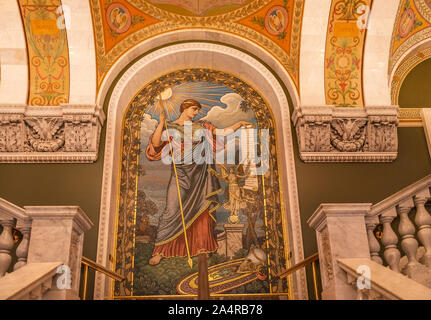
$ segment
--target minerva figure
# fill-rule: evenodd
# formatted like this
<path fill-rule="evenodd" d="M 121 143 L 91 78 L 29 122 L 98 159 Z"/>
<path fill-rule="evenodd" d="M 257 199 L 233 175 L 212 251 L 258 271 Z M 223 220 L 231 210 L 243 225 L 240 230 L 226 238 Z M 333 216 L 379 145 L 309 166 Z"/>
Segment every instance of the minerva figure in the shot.
<path fill-rule="evenodd" d="M 151 161 L 157 161 L 162 159 L 162 155 L 166 155 L 166 150 L 170 150 L 169 141 L 162 141 L 162 137 L 166 124 L 170 135 L 174 132 L 180 134 L 182 140 L 176 139 L 171 141 L 173 149 L 178 182 L 174 170 L 175 165 L 171 164 L 171 176 L 168 184 L 166 198 L 166 207 L 159 220 L 153 255 L 149 261 L 149 265 L 157 265 L 162 258 L 187 257 L 187 249 L 184 235 L 182 218 L 178 193 L 179 189 L 183 211 L 188 246 L 191 257 L 204 253 L 216 252 L 218 246 L 214 235 L 215 219 L 214 211 L 219 207 L 218 194 L 222 192 L 218 179 L 214 176 L 215 164 L 204 161 L 197 163 L 193 160 L 193 152 L 198 148 L 214 152 L 217 147 L 217 140 L 213 138 L 217 128 L 207 121 L 192 121 L 201 109 L 200 102 L 190 99 L 184 101 L 180 107 L 181 114 L 176 121 L 166 122 L 166 115 L 162 112 L 160 116 L 160 122 L 150 138 L 146 153 L 146 157 Z M 184 123 L 191 123 L 192 127 L 193 137 L 190 148 L 184 148 Z M 249 122 L 241 121 L 220 131 L 224 134 L 236 131 L 243 126 L 251 125 Z M 194 133 L 202 128 L 204 133 L 196 138 Z M 212 148 L 201 148 L 204 143 L 211 144 Z"/>

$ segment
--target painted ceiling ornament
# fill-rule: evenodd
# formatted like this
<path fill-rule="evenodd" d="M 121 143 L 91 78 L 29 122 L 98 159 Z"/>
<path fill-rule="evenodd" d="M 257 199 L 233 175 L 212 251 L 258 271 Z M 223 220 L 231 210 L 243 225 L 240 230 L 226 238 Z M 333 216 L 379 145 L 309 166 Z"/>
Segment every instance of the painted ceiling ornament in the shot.
<path fill-rule="evenodd" d="M 110 28 L 116 33 L 121 34 L 127 32 L 132 24 L 132 18 L 130 13 L 128 9 L 124 5 L 120 3 L 115 2 L 110 4 L 106 12 L 106 16 L 107 22 Z"/>
<path fill-rule="evenodd" d="M 413 29 L 415 25 L 415 14 L 412 8 L 407 8 L 402 15 L 398 27 L 399 36 L 403 38 L 405 38 Z"/>
<path fill-rule="evenodd" d="M 29 67 L 29 91 L 28 104 L 34 106 L 57 106 L 69 101 L 70 72 L 69 65 L 69 52 L 66 29 L 59 27 L 58 23 L 60 16 L 58 8 L 62 5 L 61 0 L 47 0 L 43 2 L 35 0 L 19 0 L 19 4 L 26 38 Z"/>
<path fill-rule="evenodd" d="M 164 9 L 178 13 L 178 9 L 175 9 L 175 7 L 185 9 L 189 11 L 195 15 L 205 15 L 209 10 L 227 6 L 233 7 L 231 6 L 243 5 L 250 1 L 246 0 L 180 0 L 182 1 L 174 0 L 149 0 L 148 2 L 154 4 L 165 5 L 169 5 L 173 9 L 168 9 L 168 7 L 164 7 Z"/>
<path fill-rule="evenodd" d="M 265 27 L 266 31 L 272 35 L 276 36 L 282 34 L 286 29 L 288 25 L 289 20 L 288 15 L 288 13 L 285 7 L 279 6 L 275 6 L 271 8 L 270 8 L 267 13 L 265 19 Z"/>
<path fill-rule="evenodd" d="M 393 32 L 390 51 L 391 55 L 389 60 L 388 73 L 392 74 L 396 65 L 409 49 L 431 36 L 431 0 L 402 0 L 400 4 L 397 15 L 395 26 Z"/>
<path fill-rule="evenodd" d="M 364 107 L 362 87 L 363 49 L 365 44 L 366 32 L 366 26 L 368 22 L 368 15 L 372 4 L 372 0 L 333 0 L 331 6 L 330 17 L 328 25 L 328 29 L 325 56 L 325 80 L 326 102 L 337 107 Z"/>
<path fill-rule="evenodd" d="M 421 15 L 424 19 L 431 23 L 431 0 L 414 0 L 415 5 L 417 9 Z"/>
<path fill-rule="evenodd" d="M 189 1 L 169 0 L 90 0 L 93 14 L 93 22 L 96 41 L 97 79 L 99 89 L 108 71 L 116 60 L 128 50 L 137 44 L 152 37 L 175 30 L 191 28 L 204 28 L 214 30 L 221 30 L 256 42 L 279 60 L 291 76 L 297 88 L 299 84 L 299 54 L 301 26 L 305 0 L 199 0 Z M 107 20 L 107 10 L 113 3 L 119 3 L 125 6 L 130 13 L 132 22 L 128 30 L 121 34 L 114 30 Z M 280 6 L 286 8 L 287 18 L 283 16 L 284 10 L 279 10 L 277 17 L 273 17 L 272 25 L 268 26 L 268 30 L 283 30 L 277 36 L 268 32 L 265 27 L 265 18 L 269 10 L 276 6 Z M 199 4 L 199 8 L 193 10 L 204 13 L 198 15 L 183 7 L 190 5 L 190 10 L 194 4 Z M 116 17 L 121 28 L 122 19 L 121 14 Z M 277 19 L 281 19 L 281 26 L 277 24 Z M 259 24 L 253 21 L 258 18 Z"/>

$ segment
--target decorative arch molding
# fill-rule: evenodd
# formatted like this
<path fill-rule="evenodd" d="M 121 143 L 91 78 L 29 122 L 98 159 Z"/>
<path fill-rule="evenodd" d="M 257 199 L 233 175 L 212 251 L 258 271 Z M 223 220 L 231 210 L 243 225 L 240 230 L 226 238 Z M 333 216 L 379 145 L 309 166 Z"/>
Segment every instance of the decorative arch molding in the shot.
<path fill-rule="evenodd" d="M 401 87 L 405 79 L 410 72 L 418 65 L 422 62 L 430 58 L 431 58 L 431 47 L 426 47 L 426 48 L 415 50 L 401 62 L 398 66 L 392 78 L 391 85 L 391 97 L 392 103 L 398 105 L 399 95 Z"/>
<path fill-rule="evenodd" d="M 410 43 L 410 46 L 407 47 L 403 53 L 396 58 L 396 61 L 392 61 L 393 64 L 390 70 L 389 79 L 389 83 L 392 84 L 394 80 L 396 73 L 400 70 L 401 66 L 405 64 L 409 59 L 417 53 L 424 50 L 429 47 L 431 47 L 431 29 L 426 29 L 423 31 L 428 31 L 423 33 L 420 41 L 416 41 L 414 37 L 413 37 L 403 44 Z M 391 98 L 393 98 L 392 91 L 391 87 Z M 392 59 L 395 59 L 393 55 Z"/>
<path fill-rule="evenodd" d="M 424 0 L 402 0 L 400 3 L 397 14 L 392 35 L 389 64 L 388 69 L 389 79 L 389 83 L 392 83 L 392 79 L 398 68 L 409 55 L 423 45 L 430 42 L 431 34 L 431 9 L 428 3 Z"/>
<path fill-rule="evenodd" d="M 391 100 L 398 105 L 400 92 L 402 86 L 407 76 L 413 69 L 426 60 L 431 58 L 431 45 L 429 41 L 417 47 L 412 52 L 400 62 L 392 77 L 391 86 Z M 399 118 L 400 120 L 400 126 L 409 127 L 417 126 L 421 127 L 424 125 L 423 120 L 422 108 L 400 108 Z"/>
<path fill-rule="evenodd" d="M 103 105 L 109 90 L 118 74 L 129 64 L 136 59 L 152 52 L 154 48 L 159 48 L 169 46 L 178 43 L 183 43 L 187 42 L 192 43 L 198 41 L 218 43 L 224 44 L 230 47 L 241 48 L 241 51 L 246 51 L 248 55 L 254 56 L 269 67 L 281 80 L 284 85 L 288 90 L 294 108 L 298 107 L 300 100 L 298 90 L 295 83 L 286 69 L 277 59 L 262 47 L 247 39 L 227 32 L 209 29 L 200 28 L 198 29 L 185 29 L 168 32 L 151 38 L 136 45 L 119 58 L 112 66 L 107 73 L 99 89 L 97 97 L 97 105 Z M 184 66 L 189 68 L 189 65 Z"/>
<path fill-rule="evenodd" d="M 411 37 L 398 48 L 397 52 L 401 50 L 402 55 L 392 57 L 393 61 L 391 60 L 393 64 L 392 69 L 390 69 L 389 80 L 392 104 L 398 105 L 399 94 L 403 83 L 408 74 L 419 64 L 431 57 L 431 28 L 425 28 Z M 400 126 L 405 126 L 409 127 L 414 126 L 423 126 L 422 117 L 420 108 L 400 108 L 399 115 Z"/>
<path fill-rule="evenodd" d="M 262 95 L 271 107 L 276 125 L 276 132 L 279 144 L 280 179 L 282 183 L 283 194 L 284 212 L 288 227 L 290 249 L 292 253 L 291 264 L 301 261 L 304 257 L 294 158 L 288 99 L 282 85 L 265 65 L 252 56 L 234 48 L 218 44 L 203 42 L 195 42 L 183 44 L 173 44 L 154 51 L 133 62 L 124 72 L 119 80 L 112 87 L 112 93 L 108 102 L 108 115 L 100 216 L 99 227 L 97 262 L 113 270 L 113 264 L 110 258 L 114 248 L 115 221 L 118 197 L 117 188 L 119 181 L 121 131 L 124 114 L 129 103 L 141 88 L 160 76 L 179 69 L 198 68 L 205 68 L 227 72 L 245 81 Z M 96 276 L 94 298 L 99 299 L 110 298 L 112 294 L 112 282 L 99 272 Z M 308 299 L 305 272 L 300 270 L 293 278 L 293 298 L 298 299 Z"/>

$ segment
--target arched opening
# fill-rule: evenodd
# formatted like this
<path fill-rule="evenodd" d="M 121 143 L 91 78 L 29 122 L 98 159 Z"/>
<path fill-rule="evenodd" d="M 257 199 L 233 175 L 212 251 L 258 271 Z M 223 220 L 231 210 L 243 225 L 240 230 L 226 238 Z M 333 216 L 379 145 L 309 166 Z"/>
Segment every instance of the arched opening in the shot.
<path fill-rule="evenodd" d="M 292 140 L 287 92 L 267 67 L 253 57 L 241 51 L 223 45 L 201 42 L 193 42 L 168 46 L 147 54 L 130 66 L 113 86 L 109 104 L 101 208 L 99 228 L 98 254 L 97 262 L 114 269 L 114 256 L 116 241 L 115 236 L 116 220 L 120 198 L 118 191 L 120 184 L 122 129 L 122 122 L 129 104 L 138 93 L 156 79 L 175 71 L 193 68 L 207 69 L 227 73 L 247 83 L 249 87 L 254 89 L 270 108 L 273 116 L 274 126 L 274 135 L 277 139 L 278 152 L 277 159 L 279 170 L 278 175 L 280 183 L 280 203 L 284 207 L 279 209 L 284 220 L 283 229 L 283 234 L 288 236 L 285 242 L 289 244 L 287 263 L 293 264 L 303 259 L 302 236 L 297 191 Z M 96 278 L 95 299 L 112 298 L 114 291 L 113 284 L 98 273 Z M 303 299 L 307 297 L 307 292 L 304 272 L 298 272 L 292 279 L 291 289 L 293 298 Z"/>
<path fill-rule="evenodd" d="M 401 125 L 412 127 L 423 127 L 424 132 L 421 128 L 409 128 L 409 130 L 417 130 L 417 141 L 414 142 L 418 144 L 428 145 L 428 150 L 431 156 L 431 95 L 429 89 L 429 75 L 431 71 L 431 62 L 430 55 L 424 55 L 413 56 L 409 64 L 406 63 L 407 68 L 399 86 L 397 99 L 401 109 Z M 431 49 L 425 49 L 424 53 L 431 53 Z"/>
<path fill-rule="evenodd" d="M 282 213 L 281 191 L 278 162 L 278 144 L 275 132 L 275 124 L 270 107 L 260 95 L 244 81 L 227 73 L 208 69 L 187 69 L 173 72 L 158 78 L 139 91 L 129 105 L 123 121 L 121 159 L 121 174 L 115 249 L 116 272 L 125 275 L 126 281 L 115 284 L 114 297 L 124 298 L 170 296 L 197 296 L 197 290 L 198 254 L 208 253 L 209 280 L 211 296 L 234 296 L 239 294 L 284 296 L 292 293 L 288 280 L 273 279 L 289 266 L 288 258 L 290 252 L 288 238 L 284 226 L 286 222 Z M 175 164 L 166 163 L 168 154 L 163 158 L 163 149 L 157 151 L 150 139 L 161 121 L 160 113 L 165 112 L 168 119 L 166 125 L 170 136 L 177 138 L 175 132 L 182 136 L 171 144 L 165 143 L 166 149 L 175 148 L 175 143 L 181 142 L 187 143 L 187 127 L 174 122 L 181 116 L 180 104 L 191 99 L 201 106 L 194 119 L 190 136 L 191 147 L 189 151 L 183 150 L 182 160 Z M 212 152 L 205 149 L 206 138 L 202 140 L 198 130 L 214 126 L 221 129 L 236 128 L 239 146 L 237 155 L 228 141 L 233 142 L 232 136 L 218 137 L 217 142 L 224 154 L 209 156 Z M 250 124 L 250 128 L 241 130 L 237 127 L 245 121 Z M 205 152 L 205 159 L 200 159 L 200 152 Z M 263 158 L 257 163 L 253 163 L 256 157 Z M 186 265 L 190 256 L 191 266 Z M 181 199 L 178 203 L 178 191 Z"/>

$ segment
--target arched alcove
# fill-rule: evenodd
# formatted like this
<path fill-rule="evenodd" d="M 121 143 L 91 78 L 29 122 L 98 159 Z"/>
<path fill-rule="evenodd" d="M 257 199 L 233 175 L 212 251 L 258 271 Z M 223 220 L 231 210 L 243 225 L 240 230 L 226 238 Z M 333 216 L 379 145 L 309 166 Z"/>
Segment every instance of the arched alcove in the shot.
<path fill-rule="evenodd" d="M 413 66 L 404 78 L 399 91 L 398 102 L 401 108 L 431 108 L 431 92 L 430 87 L 429 76 L 431 73 L 431 62 L 430 56 L 427 60 L 423 60 L 418 64 Z"/>
<path fill-rule="evenodd" d="M 402 65 L 403 69 L 402 77 L 399 81 L 397 93 L 397 103 L 399 103 L 401 110 L 401 125 L 408 127 L 423 127 L 424 131 L 418 134 L 416 141 L 411 142 L 416 144 L 428 142 L 428 150 L 431 156 L 431 94 L 429 88 L 429 75 L 431 71 L 431 48 L 425 48 L 417 54 L 412 56 Z"/>
<path fill-rule="evenodd" d="M 156 79 L 171 72 L 184 69 L 201 68 L 226 72 L 246 82 L 250 87 L 254 88 L 270 107 L 274 121 L 274 132 L 278 142 L 278 157 L 279 175 L 282 193 L 281 198 L 283 205 L 282 213 L 286 222 L 285 227 L 285 234 L 289 234 L 290 265 L 303 260 L 303 248 L 294 159 L 287 89 L 293 83 L 280 83 L 269 68 L 252 56 L 231 47 L 212 43 L 194 41 L 194 42 L 169 45 L 147 54 L 130 65 L 118 81 L 112 85 L 109 101 L 101 205 L 99 229 L 97 262 L 112 269 L 116 227 L 115 222 L 119 199 L 118 190 L 120 175 L 121 142 L 122 124 L 127 108 L 134 97 L 141 89 Z M 112 298 L 112 283 L 99 273 L 96 277 L 95 292 L 95 299 Z M 305 272 L 299 271 L 293 279 L 292 294 L 294 299 L 306 299 L 307 295 Z"/>

